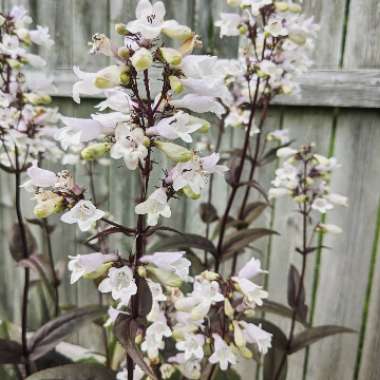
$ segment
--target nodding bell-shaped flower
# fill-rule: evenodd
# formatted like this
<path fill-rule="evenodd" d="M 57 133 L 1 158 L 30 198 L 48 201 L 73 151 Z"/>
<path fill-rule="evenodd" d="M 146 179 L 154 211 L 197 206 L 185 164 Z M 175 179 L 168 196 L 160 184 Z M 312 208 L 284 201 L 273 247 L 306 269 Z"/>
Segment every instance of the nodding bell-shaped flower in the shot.
<path fill-rule="evenodd" d="M 34 162 L 30 168 L 28 168 L 26 172 L 30 179 L 21 186 L 27 188 L 30 186 L 43 188 L 50 187 L 54 187 L 57 181 L 57 176 L 54 172 L 40 168 L 38 166 L 37 162 Z"/>
<path fill-rule="evenodd" d="M 103 254 L 98 252 L 84 255 L 69 256 L 70 260 L 68 264 L 68 268 L 71 273 L 71 278 L 70 283 L 72 284 L 78 281 L 82 277 L 90 279 L 95 279 L 103 275 L 109 268 L 113 261 L 117 260 L 117 256 L 113 254 Z"/>
<path fill-rule="evenodd" d="M 145 48 L 139 48 L 133 55 L 131 59 L 132 64 L 136 70 L 137 71 L 144 71 L 148 69 L 152 66 L 153 62 L 153 57 L 151 52 Z"/>
<path fill-rule="evenodd" d="M 239 324 L 243 330 L 244 337 L 247 342 L 252 344 L 256 344 L 259 350 L 262 354 L 266 354 L 271 346 L 272 334 L 269 333 L 263 330 L 262 328 L 251 323 L 248 323 L 244 321 L 240 321 Z"/>
<path fill-rule="evenodd" d="M 167 48 L 163 47 L 159 49 L 160 53 L 165 62 L 169 64 L 170 65 L 177 66 L 181 64 L 182 60 L 182 54 L 177 50 L 173 48 Z"/>
<path fill-rule="evenodd" d="M 103 157 L 104 156 L 109 152 L 111 148 L 111 144 L 109 143 L 96 143 L 84 148 L 81 152 L 81 158 L 87 161 L 91 161 L 96 160 Z"/>
<path fill-rule="evenodd" d="M 94 223 L 102 218 L 105 214 L 105 212 L 96 208 L 90 201 L 86 200 L 80 200 L 72 209 L 61 216 L 61 221 L 65 223 L 72 224 L 77 223 L 81 231 L 86 231 L 90 230 Z"/>
<path fill-rule="evenodd" d="M 205 340 L 203 335 L 199 334 L 187 334 L 184 339 L 176 343 L 176 347 L 179 351 L 183 351 L 185 360 L 189 360 L 193 358 L 200 360 L 204 357 L 203 345 Z"/>
<path fill-rule="evenodd" d="M 51 191 L 41 191 L 35 195 L 35 199 L 37 200 L 37 204 L 34 208 L 33 212 L 36 217 L 40 219 L 47 218 L 48 216 L 62 212 L 64 208 L 64 201 L 63 197 Z"/>
<path fill-rule="evenodd" d="M 229 364 L 235 365 L 237 360 L 231 348 L 227 344 L 221 337 L 221 336 L 217 334 L 213 334 L 214 344 L 214 350 L 213 354 L 209 358 L 209 362 L 213 364 L 218 364 L 223 372 L 228 369 Z"/>
<path fill-rule="evenodd" d="M 147 221 L 148 225 L 153 226 L 157 225 L 159 217 L 162 216 L 166 218 L 171 218 L 171 210 L 169 206 L 167 201 L 168 201 L 166 192 L 164 188 L 159 188 L 152 193 L 147 200 L 135 206 L 135 210 L 136 214 L 141 214 L 139 215 L 148 214 Z"/>

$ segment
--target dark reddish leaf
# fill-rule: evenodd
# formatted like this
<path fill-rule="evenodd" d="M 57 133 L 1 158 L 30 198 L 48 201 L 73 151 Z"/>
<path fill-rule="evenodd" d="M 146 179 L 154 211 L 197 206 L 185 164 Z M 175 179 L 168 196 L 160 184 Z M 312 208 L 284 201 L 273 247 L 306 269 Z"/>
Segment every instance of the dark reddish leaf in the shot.
<path fill-rule="evenodd" d="M 40 228 L 45 229 L 45 222 L 43 219 L 31 218 L 27 218 L 26 221 L 31 224 L 36 225 L 38 225 Z M 47 225 L 48 232 L 49 234 L 53 233 L 56 227 L 57 226 L 51 225 Z"/>
<path fill-rule="evenodd" d="M 263 202 L 254 202 L 250 203 L 245 207 L 244 212 L 242 216 L 242 218 L 248 225 L 255 221 L 264 211 L 268 206 L 268 204 Z"/>
<path fill-rule="evenodd" d="M 11 232 L 11 236 L 9 242 L 9 249 L 12 256 L 17 263 L 24 258 L 23 246 L 20 231 L 20 227 L 18 223 L 14 223 L 12 227 Z M 27 241 L 27 249 L 29 256 L 36 252 L 37 248 L 37 243 L 34 237 L 27 224 L 23 223 L 26 235 Z"/>
<path fill-rule="evenodd" d="M 135 320 L 130 317 L 120 314 L 115 322 L 114 329 L 114 333 L 117 338 L 126 351 L 128 355 L 132 358 L 133 362 L 139 366 L 144 372 L 148 376 L 153 380 L 157 380 L 157 377 L 151 367 L 145 362 L 144 357 L 141 351 L 137 346 L 135 342 L 136 335 L 139 329 L 139 325 Z"/>
<path fill-rule="evenodd" d="M 346 327 L 331 325 L 327 325 L 323 326 L 318 326 L 310 328 L 302 332 L 295 336 L 292 342 L 289 353 L 294 353 L 309 346 L 310 345 L 326 337 L 344 333 L 356 333 L 356 331 Z"/>
<path fill-rule="evenodd" d="M 29 341 L 28 344 L 31 360 L 37 359 L 51 350 L 67 336 L 76 331 L 86 323 L 104 315 L 106 311 L 106 307 L 96 306 L 85 306 L 74 310 L 60 316 L 48 322 L 37 330 Z"/>
<path fill-rule="evenodd" d="M 98 239 L 102 239 L 108 236 L 113 234 L 120 233 L 126 234 L 126 231 L 118 227 L 110 227 L 88 238 L 85 242 L 85 243 L 89 243 L 94 240 Z M 132 236 L 135 234 L 131 232 L 130 231 L 130 236 Z"/>
<path fill-rule="evenodd" d="M 260 161 L 260 165 L 263 166 L 272 162 L 276 160 L 277 158 L 277 151 L 280 149 L 288 146 L 294 142 L 294 140 L 293 140 L 289 142 L 273 148 L 266 152 L 264 156 L 262 157 Z"/>
<path fill-rule="evenodd" d="M 204 223 L 212 223 L 217 220 L 218 220 L 218 214 L 216 209 L 212 204 L 208 203 L 201 203 L 200 208 L 200 214 L 201 218 Z"/>
<path fill-rule="evenodd" d="M 225 259 L 231 256 L 235 253 L 243 250 L 250 244 L 257 240 L 266 236 L 273 235 L 278 233 L 272 230 L 263 228 L 253 228 L 249 229 L 237 231 L 227 236 L 226 236 L 224 244 L 222 248 L 222 258 Z"/>
<path fill-rule="evenodd" d="M 168 231 L 176 233 L 182 235 L 180 234 L 184 234 L 182 232 L 171 227 L 165 226 L 159 226 L 155 227 L 150 227 L 145 234 L 146 237 L 148 237 L 152 235 L 157 232 L 162 231 Z"/>
<path fill-rule="evenodd" d="M 301 278 L 297 269 L 294 265 L 291 265 L 289 270 L 288 279 L 288 291 L 287 295 L 288 301 L 289 306 L 296 310 L 297 314 L 301 320 L 305 321 L 307 317 L 308 308 L 305 302 L 305 290 L 303 285 L 301 282 Z"/>
<path fill-rule="evenodd" d="M 3 339 L 0 338 L 0 363 L 1 365 L 8 364 L 17 364 L 22 362 L 23 360 L 22 350 L 22 346 L 17 342 L 11 340 Z"/>

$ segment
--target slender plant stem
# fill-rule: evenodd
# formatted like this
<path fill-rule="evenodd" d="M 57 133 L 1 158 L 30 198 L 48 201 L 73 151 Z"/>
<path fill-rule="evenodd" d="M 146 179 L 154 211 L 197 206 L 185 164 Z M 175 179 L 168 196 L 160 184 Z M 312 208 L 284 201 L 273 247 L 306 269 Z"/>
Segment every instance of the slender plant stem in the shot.
<path fill-rule="evenodd" d="M 31 367 L 29 357 L 27 337 L 28 325 L 28 302 L 30 286 L 30 269 L 25 266 L 24 273 L 24 283 L 22 303 L 21 330 L 21 334 L 22 350 L 25 362 L 25 370 L 27 377 L 31 372 Z M 29 255 L 26 231 L 23 218 L 21 203 L 21 173 L 19 163 L 19 154 L 18 147 L 15 145 L 15 187 L 16 197 L 15 204 L 22 249 L 23 257 L 24 259 L 28 259 L 30 254 Z"/>
<path fill-rule="evenodd" d="M 306 274 L 307 262 L 307 254 L 306 254 L 308 246 L 308 221 L 309 213 L 306 201 L 303 205 L 301 212 L 302 216 L 302 268 L 295 301 L 295 305 L 293 308 L 291 323 L 289 334 L 287 341 L 286 351 L 283 356 L 277 371 L 275 375 L 274 380 L 279 380 L 279 378 L 286 362 L 287 357 L 289 353 L 293 342 L 296 322 L 298 310 L 300 305 L 301 297 L 304 287 L 304 283 Z M 304 164 L 304 175 L 303 192 L 305 193 L 306 180 L 307 172 L 307 161 Z"/>
<path fill-rule="evenodd" d="M 59 281 L 57 277 L 56 269 L 55 269 L 53 252 L 51 238 L 51 232 L 49 231 L 49 227 L 48 223 L 46 219 L 43 219 L 43 228 L 45 235 L 47 246 L 47 251 L 49 260 L 49 264 L 53 283 L 55 297 L 54 302 L 54 316 L 56 317 L 58 316 L 60 312 L 59 301 Z"/>

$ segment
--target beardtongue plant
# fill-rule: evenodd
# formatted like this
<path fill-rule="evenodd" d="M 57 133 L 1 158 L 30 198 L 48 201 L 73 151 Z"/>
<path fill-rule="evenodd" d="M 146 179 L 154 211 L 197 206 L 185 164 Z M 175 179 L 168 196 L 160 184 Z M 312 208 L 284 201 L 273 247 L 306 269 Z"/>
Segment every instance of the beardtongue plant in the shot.
<path fill-rule="evenodd" d="M 110 56 L 114 63 L 96 73 L 86 73 L 75 67 L 75 72 L 79 78 L 73 89 L 73 99 L 79 103 L 81 95 L 102 94 L 107 98 L 98 105 L 99 110 L 111 109 L 110 113 L 94 114 L 90 119 L 62 118 L 65 126 L 57 136 L 63 146 L 68 146 L 72 141 L 88 144 L 81 152 L 82 159 L 93 161 L 107 154 L 115 160 L 124 160 L 125 171 L 138 172 L 139 188 L 135 209 L 136 221 L 134 226 L 124 226 L 107 218 L 105 213 L 85 197 L 85 191 L 73 181 L 72 176 L 66 171 L 57 174 L 39 168 L 29 173 L 36 195 L 35 215 L 42 217 L 65 210 L 61 218 L 64 223 L 77 224 L 82 231 L 88 231 L 97 223 L 97 234 L 89 239 L 104 243 L 104 239 L 114 233 L 121 233 L 133 240 L 133 250 L 128 256 L 123 253 L 113 254 L 107 244 L 99 244 L 99 252 L 72 257 L 69 264 L 73 283 L 82 277 L 96 279 L 99 292 L 110 295 L 112 305 L 107 325 L 114 324 L 114 333 L 127 352 L 126 369 L 118 375 L 132 379 L 141 371 L 150 378 L 170 378 L 178 372 L 187 378 L 197 379 L 212 376 L 216 368 L 225 371 L 237 364 L 239 357 L 251 358 L 256 353 L 266 353 L 271 344 L 271 336 L 252 321 L 254 310 L 268 294 L 251 279 L 262 272 L 259 261 L 253 259 L 235 276 L 225 279 L 217 273 L 206 269 L 195 276 L 190 275 L 189 251 L 161 251 L 150 244 L 163 231 L 172 231 L 183 247 L 189 249 L 195 241 L 186 244 L 186 236 L 158 222 L 170 218 L 172 205 L 178 197 L 199 198 L 201 192 L 207 185 L 210 174 L 222 175 L 228 168 L 218 164 L 219 156 L 216 152 L 206 155 L 183 143 L 192 144 L 194 133 L 205 133 L 211 125 L 195 114 L 211 112 L 221 117 L 225 110 L 220 98 L 227 102 L 232 100 L 216 57 L 192 55 L 193 48 L 199 44 L 198 38 L 189 28 L 171 20 L 164 20 L 165 10 L 162 2 L 151 3 L 146 0 L 140 0 L 136 10 L 136 20 L 125 25 L 117 24 L 116 30 L 122 37 L 122 45 L 117 45 L 106 36 L 97 34 L 93 38 L 93 53 Z M 158 154 L 166 156 L 172 162 L 169 167 L 160 167 L 152 157 Z M 214 245 L 202 237 L 197 247 L 215 251 Z M 163 174 L 158 184 L 151 182 L 156 170 Z M 177 48 L 165 47 L 165 39 L 172 40 Z"/>
<path fill-rule="evenodd" d="M 46 92 L 51 90 L 52 82 L 41 70 L 46 64 L 43 58 L 30 52 L 40 46 L 50 48 L 53 44 L 48 32 L 47 28 L 39 26 L 35 29 L 29 28 L 32 21 L 23 7 L 14 6 L 9 13 L 0 12 L 0 169 L 14 178 L 15 186 L 15 208 L 18 222 L 13 225 L 12 236 L 9 240 L 11 253 L 13 257 L 24 270 L 24 285 L 22 298 L 21 333 L 20 345 L 14 342 L 9 344 L 5 340 L 1 345 L 2 352 L 7 352 L 12 358 L 11 363 L 23 363 L 25 367 L 25 374 L 29 374 L 32 368 L 29 360 L 28 323 L 28 314 L 29 296 L 31 284 L 31 268 L 36 269 L 39 265 L 47 267 L 48 276 L 51 278 L 50 293 L 54 303 L 54 315 L 58 315 L 58 282 L 54 265 L 50 241 L 50 230 L 47 222 L 38 223 L 44 231 L 46 236 L 48 249 L 47 262 L 42 262 L 43 255 L 37 255 L 37 244 L 26 223 L 21 204 L 21 174 L 27 170 L 33 172 L 32 164 L 45 158 L 53 161 L 61 158 L 63 152 L 58 148 L 53 136 L 56 131 L 59 115 L 57 108 L 47 107 L 52 100 Z M 16 367 L 16 375 L 21 376 L 20 370 Z"/>

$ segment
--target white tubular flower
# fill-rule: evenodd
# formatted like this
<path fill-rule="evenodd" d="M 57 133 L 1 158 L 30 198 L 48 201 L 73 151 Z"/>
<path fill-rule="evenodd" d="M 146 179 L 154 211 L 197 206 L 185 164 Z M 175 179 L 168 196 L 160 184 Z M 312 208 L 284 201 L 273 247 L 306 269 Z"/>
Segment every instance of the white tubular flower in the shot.
<path fill-rule="evenodd" d="M 288 130 L 284 129 L 280 130 L 276 130 L 271 132 L 267 135 L 267 140 L 269 141 L 276 140 L 282 145 L 286 144 L 290 142 L 289 134 Z"/>
<path fill-rule="evenodd" d="M 134 369 L 133 376 L 133 380 L 141 380 L 144 378 L 145 374 L 141 368 L 137 365 L 136 364 Z M 127 368 L 123 368 L 123 370 L 118 372 L 116 376 L 116 380 L 128 380 L 128 372 Z"/>
<path fill-rule="evenodd" d="M 339 206 L 348 207 L 348 198 L 345 196 L 339 194 L 333 193 L 331 193 L 326 196 L 326 199 L 333 204 Z"/>
<path fill-rule="evenodd" d="M 30 185 L 36 187 L 54 187 L 57 181 L 57 175 L 53 172 L 48 170 L 42 169 L 38 167 L 37 162 L 34 162 L 32 166 L 28 168 L 26 172 L 30 179 L 21 186 L 24 187 L 29 187 Z"/>
<path fill-rule="evenodd" d="M 171 218 L 171 210 L 169 206 L 167 201 L 167 197 L 165 189 L 159 188 L 152 193 L 146 201 L 136 205 L 135 210 L 136 214 L 147 214 L 148 216 L 147 221 L 148 225 L 153 226 L 157 225 L 159 217 L 162 216 L 166 218 Z"/>
<path fill-rule="evenodd" d="M 289 190 L 285 188 L 271 188 L 268 193 L 268 196 L 269 200 L 276 199 L 286 195 L 289 195 Z"/>
<path fill-rule="evenodd" d="M 139 162 L 143 163 L 148 154 L 148 149 L 144 146 L 145 138 L 144 131 L 140 128 L 132 128 L 129 124 L 124 123 L 117 126 L 115 131 L 115 135 L 116 143 L 112 146 L 111 151 L 111 157 L 115 159 L 123 158 L 126 165 L 129 170 L 133 170 L 137 169 Z"/>
<path fill-rule="evenodd" d="M 243 333 L 245 338 L 248 343 L 256 344 L 260 352 L 265 355 L 268 351 L 271 346 L 272 335 L 264 330 L 262 328 L 251 323 L 248 323 L 244 321 L 240 321 L 239 323 L 243 329 Z"/>
<path fill-rule="evenodd" d="M 266 271 L 261 269 L 261 264 L 260 260 L 253 258 L 249 260 L 239 272 L 238 275 L 239 278 L 251 279 L 260 274 L 269 273 Z"/>
<path fill-rule="evenodd" d="M 185 280 L 189 278 L 189 269 L 192 263 L 187 259 L 183 257 L 186 253 L 184 250 L 179 252 L 157 252 L 151 255 L 144 256 L 139 260 L 143 263 L 156 265 L 155 266 L 167 271 L 172 272 L 179 276 L 180 278 Z"/>
<path fill-rule="evenodd" d="M 204 342 L 204 336 L 200 334 L 187 334 L 183 340 L 176 343 L 176 347 L 179 351 L 183 351 L 185 360 L 189 360 L 193 358 L 200 360 L 203 358 L 204 354 L 203 348 Z"/>
<path fill-rule="evenodd" d="M 148 357 L 153 360 L 157 358 L 159 354 L 159 350 L 162 350 L 165 346 L 164 337 L 169 337 L 173 334 L 171 330 L 167 324 L 165 316 L 162 313 L 161 316 L 148 327 L 146 331 L 145 339 L 141 346 L 142 351 L 147 353 Z"/>
<path fill-rule="evenodd" d="M 341 228 L 340 227 L 333 224 L 324 224 L 322 223 L 317 226 L 318 230 L 324 233 L 339 234 L 340 234 L 343 232 Z"/>
<path fill-rule="evenodd" d="M 211 174 L 219 174 L 221 175 L 229 169 L 225 165 L 216 165 L 219 160 L 219 154 L 213 152 L 211 155 L 201 158 L 196 155 L 192 161 L 177 164 L 174 168 L 172 172 L 173 187 L 175 191 L 179 191 L 188 185 L 195 194 L 200 194 L 201 190 L 206 186 L 208 178 Z"/>
<path fill-rule="evenodd" d="M 133 55 L 131 59 L 132 64 L 137 71 L 143 71 L 149 69 L 153 63 L 153 57 L 151 52 L 145 48 L 139 48 Z"/>
<path fill-rule="evenodd" d="M 240 34 L 239 29 L 240 23 L 241 25 L 242 20 L 240 15 L 235 13 L 221 13 L 221 20 L 215 22 L 215 26 L 220 28 L 220 37 L 222 38 L 225 36 L 239 36 Z"/>
<path fill-rule="evenodd" d="M 71 273 L 71 278 L 70 283 L 73 284 L 78 281 L 82 277 L 88 275 L 92 273 L 96 273 L 103 265 L 103 264 L 117 260 L 117 255 L 112 254 L 92 253 L 92 254 L 69 256 L 70 260 L 68 264 L 68 268 Z"/>
<path fill-rule="evenodd" d="M 206 96 L 202 96 L 194 94 L 186 94 L 183 98 L 176 100 L 171 100 L 170 103 L 173 107 L 187 109 L 193 112 L 198 113 L 204 113 L 211 112 L 215 114 L 220 117 L 225 113 L 225 109 L 214 97 Z"/>
<path fill-rule="evenodd" d="M 183 376 L 187 379 L 193 380 L 197 380 L 200 379 L 201 375 L 201 366 L 200 361 L 194 358 L 189 360 L 185 360 L 184 354 L 180 353 L 173 357 L 169 358 L 169 362 L 178 364 L 177 365 L 179 370 Z"/>
<path fill-rule="evenodd" d="M 128 305 L 131 297 L 137 293 L 137 287 L 134 280 L 132 271 L 129 267 L 125 266 L 120 268 L 111 268 L 108 273 L 108 277 L 103 280 L 99 285 L 98 288 L 101 293 L 107 293 L 111 292 L 112 298 L 117 301 L 120 301 L 124 305 Z"/>
<path fill-rule="evenodd" d="M 323 198 L 317 198 L 313 201 L 312 208 L 317 211 L 318 211 L 323 214 L 330 210 L 334 208 L 333 204 L 328 201 L 327 199 Z"/>
<path fill-rule="evenodd" d="M 119 86 L 120 82 L 120 78 L 121 70 L 119 66 L 113 65 L 103 69 L 96 73 L 90 73 L 81 71 L 78 66 L 74 66 L 73 69 L 74 73 L 80 80 L 73 85 L 73 98 L 76 103 L 80 104 L 80 94 L 89 95 L 97 95 L 103 93 L 107 89 Z"/>
<path fill-rule="evenodd" d="M 47 27 L 43 27 L 38 25 L 36 30 L 33 30 L 29 31 L 29 35 L 32 42 L 38 45 L 41 45 L 47 47 L 45 48 L 50 48 L 53 44 L 54 46 L 54 42 L 50 37 L 49 32 Z"/>
<path fill-rule="evenodd" d="M 246 303 L 250 305 L 253 309 L 257 305 L 261 306 L 263 303 L 263 299 L 267 298 L 268 294 L 262 287 L 255 284 L 251 281 L 245 278 L 233 277 L 233 279 L 237 285 L 238 289 L 242 294 Z"/>
<path fill-rule="evenodd" d="M 65 223 L 72 224 L 77 223 L 81 231 L 86 231 L 90 230 L 94 223 L 102 218 L 105 214 L 105 212 L 97 209 L 90 201 L 86 200 L 80 200 L 72 209 L 61 216 L 61 221 Z"/>
<path fill-rule="evenodd" d="M 275 19 L 276 20 L 269 20 L 268 24 L 265 28 L 265 31 L 274 37 L 284 37 L 288 35 L 288 30 L 283 26 L 282 21 L 280 18 L 279 20 Z"/>
<path fill-rule="evenodd" d="M 95 107 L 99 109 L 99 111 L 103 111 L 109 108 L 114 111 L 122 112 L 127 113 L 130 111 L 131 105 L 131 100 L 130 96 L 126 93 L 122 91 L 112 90 L 105 91 L 107 99 L 101 102 Z"/>
<path fill-rule="evenodd" d="M 214 350 L 213 354 L 209 358 L 209 362 L 213 364 L 218 364 L 223 372 L 228 369 L 229 364 L 235 365 L 237 361 L 236 357 L 229 346 L 227 344 L 218 334 L 213 334 L 214 344 Z"/>
<path fill-rule="evenodd" d="M 202 119 L 196 118 L 186 113 L 179 111 L 174 116 L 160 120 L 156 125 L 148 130 L 148 133 L 156 133 L 161 136 L 170 140 L 174 140 L 178 138 L 182 139 L 185 143 L 191 143 L 192 141 L 191 133 L 192 133 L 208 125 L 208 123 Z"/>

